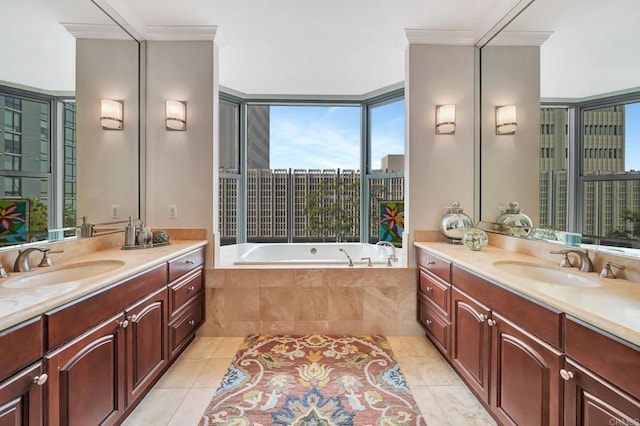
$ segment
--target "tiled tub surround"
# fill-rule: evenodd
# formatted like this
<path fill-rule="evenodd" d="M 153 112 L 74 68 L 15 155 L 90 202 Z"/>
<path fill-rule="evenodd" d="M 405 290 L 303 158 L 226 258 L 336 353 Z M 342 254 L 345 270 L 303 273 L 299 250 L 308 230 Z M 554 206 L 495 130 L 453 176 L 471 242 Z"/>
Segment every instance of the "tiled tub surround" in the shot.
<path fill-rule="evenodd" d="M 578 274 L 586 274 L 601 281 L 602 286 L 595 288 L 577 288 L 543 283 L 523 278 L 517 278 L 498 269 L 492 263 L 497 260 L 512 260 L 557 266 L 560 260 L 560 255 L 549 255 L 549 246 L 557 250 L 557 246 L 547 243 L 527 241 L 528 244 L 513 242 L 513 238 L 504 241 L 493 236 L 489 246 L 480 251 L 471 251 L 460 245 L 453 245 L 441 242 L 414 242 L 415 247 L 423 248 L 506 288 L 568 314 L 635 345 L 640 347 L 640 284 L 626 279 L 599 279 L 598 274 L 604 260 L 627 264 L 626 276 L 634 280 L 638 275 L 638 260 L 590 253 L 596 273 L 578 272 L 576 268 L 571 269 Z M 500 245 L 519 244 L 507 250 L 492 244 L 496 243 Z"/>
<path fill-rule="evenodd" d="M 308 334 L 312 333 L 409 335 L 418 336 L 425 335 L 416 320 L 416 268 L 367 267 L 361 265 L 357 267 L 272 269 L 243 268 L 206 270 L 206 322 L 198 331 L 198 336 L 241 336 L 258 333 L 279 333 Z"/>

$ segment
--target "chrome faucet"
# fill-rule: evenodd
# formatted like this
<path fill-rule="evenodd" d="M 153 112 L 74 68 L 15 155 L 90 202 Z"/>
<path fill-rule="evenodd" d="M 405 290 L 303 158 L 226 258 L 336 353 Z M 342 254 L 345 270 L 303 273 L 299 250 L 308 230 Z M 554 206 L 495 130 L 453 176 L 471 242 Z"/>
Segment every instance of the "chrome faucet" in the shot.
<path fill-rule="evenodd" d="M 579 250 L 567 250 L 567 254 L 572 253 L 576 254 L 579 258 L 579 262 L 578 269 L 583 272 L 590 272 L 595 271 L 591 260 L 588 255 L 588 252 L 583 251 Z"/>
<path fill-rule="evenodd" d="M 29 263 L 29 256 L 32 252 L 37 251 L 44 253 L 48 252 L 48 249 L 34 248 L 27 248 L 27 249 L 19 251 L 19 253 L 14 264 L 13 272 L 27 272 L 31 271 L 31 267 Z"/>
<path fill-rule="evenodd" d="M 37 251 L 43 253 L 43 257 L 38 266 L 40 267 L 51 266 L 54 264 L 48 256 L 48 254 L 53 253 L 61 253 L 64 251 L 62 250 L 51 251 L 49 248 L 40 248 L 34 247 L 32 248 L 28 248 L 24 250 L 19 251 L 18 255 L 14 264 L 13 272 L 27 272 L 31 271 L 31 266 L 29 262 L 29 256 L 32 252 Z"/>
<path fill-rule="evenodd" d="M 376 245 L 381 246 L 390 247 L 392 251 L 390 258 L 393 261 L 397 261 L 398 259 L 396 255 L 396 247 L 391 243 L 387 241 L 381 240 L 376 243 Z"/>
<path fill-rule="evenodd" d="M 348 266 L 350 267 L 354 267 L 352 259 L 348 253 L 347 252 L 347 251 L 342 248 L 339 248 L 339 251 L 344 252 L 346 256 L 348 259 Z"/>

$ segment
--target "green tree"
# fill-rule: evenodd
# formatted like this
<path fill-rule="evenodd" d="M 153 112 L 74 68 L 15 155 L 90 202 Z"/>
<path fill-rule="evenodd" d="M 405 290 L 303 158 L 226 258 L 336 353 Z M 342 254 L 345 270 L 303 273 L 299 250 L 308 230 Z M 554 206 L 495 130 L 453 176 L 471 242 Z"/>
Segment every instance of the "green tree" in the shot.
<path fill-rule="evenodd" d="M 624 209 L 621 214 L 621 218 L 627 222 L 631 222 L 632 230 L 630 231 L 626 229 L 620 229 L 614 230 L 608 233 L 607 236 L 616 238 L 633 239 L 638 239 L 640 236 L 640 212 L 635 212 L 630 209 Z"/>
<path fill-rule="evenodd" d="M 336 178 L 332 181 L 319 183 L 316 188 L 307 194 L 303 211 L 307 219 L 306 231 L 310 237 L 321 238 L 323 242 L 328 238 L 335 238 L 336 243 L 342 241 L 349 231 L 356 234 L 359 227 L 359 190 L 360 184 L 359 180 L 352 183 L 345 183 L 341 178 Z"/>

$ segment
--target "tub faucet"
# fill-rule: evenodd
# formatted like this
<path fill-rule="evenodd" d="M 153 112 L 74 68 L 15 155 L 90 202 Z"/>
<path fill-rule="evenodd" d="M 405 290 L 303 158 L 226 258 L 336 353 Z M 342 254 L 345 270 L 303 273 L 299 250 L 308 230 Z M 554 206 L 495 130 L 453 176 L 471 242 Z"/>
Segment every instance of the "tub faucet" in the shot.
<path fill-rule="evenodd" d="M 381 240 L 376 243 L 376 245 L 381 246 L 390 247 L 392 251 L 390 258 L 393 261 L 397 261 L 398 259 L 396 255 L 396 247 L 391 243 L 387 241 Z"/>
<path fill-rule="evenodd" d="M 348 266 L 350 267 L 354 267 L 352 259 L 346 250 L 342 248 L 339 248 L 339 251 L 344 252 L 346 256 L 348 259 Z"/>

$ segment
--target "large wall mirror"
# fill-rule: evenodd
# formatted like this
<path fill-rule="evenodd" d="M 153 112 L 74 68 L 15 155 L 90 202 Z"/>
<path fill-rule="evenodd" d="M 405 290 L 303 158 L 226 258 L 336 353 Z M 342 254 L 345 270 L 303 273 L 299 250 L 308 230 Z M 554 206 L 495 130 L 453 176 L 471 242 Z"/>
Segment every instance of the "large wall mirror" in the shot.
<path fill-rule="evenodd" d="M 0 165 L 0 246 L 10 246 L 72 235 L 84 216 L 93 224 L 113 223 L 140 216 L 139 154 L 140 44 L 119 27 L 91 0 L 22 0 L 3 3 L 3 22 L 0 32 L 3 42 L 3 60 L 0 69 L 0 136 L 2 161 Z M 101 120 L 101 99 L 116 100 L 123 106 L 123 130 L 102 129 Z"/>
<path fill-rule="evenodd" d="M 547 235 L 557 236 L 559 241 L 576 244 L 575 234 L 581 234 L 581 241 L 601 248 L 613 246 L 629 255 L 640 256 L 640 252 L 620 248 L 640 248 L 640 55 L 636 54 L 640 32 L 637 19 L 640 14 L 640 3 L 635 0 L 535 0 L 495 37 L 481 49 L 481 147 L 480 220 L 494 222 L 511 201 L 518 201 L 521 208 L 532 219 L 534 226 L 558 231 Z M 516 105 L 515 134 L 496 134 L 496 106 Z"/>

